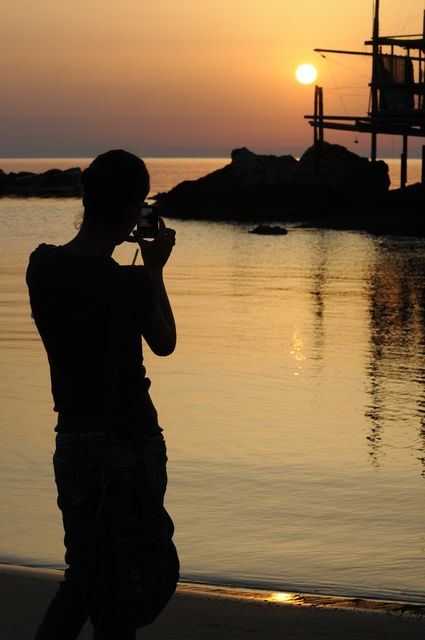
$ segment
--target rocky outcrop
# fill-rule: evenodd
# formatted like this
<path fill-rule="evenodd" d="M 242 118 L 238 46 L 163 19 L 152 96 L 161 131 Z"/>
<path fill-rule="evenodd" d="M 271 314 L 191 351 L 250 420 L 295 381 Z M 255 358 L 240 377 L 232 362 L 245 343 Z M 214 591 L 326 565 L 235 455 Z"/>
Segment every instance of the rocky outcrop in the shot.
<path fill-rule="evenodd" d="M 417 183 L 402 189 L 390 190 L 383 198 L 378 200 L 373 203 L 367 213 L 363 218 L 363 223 L 362 228 L 370 232 L 381 235 L 383 234 L 420 236 L 425 237 L 425 184 Z"/>
<path fill-rule="evenodd" d="M 383 194 L 390 188 L 390 181 L 388 171 L 388 166 L 384 161 L 370 162 L 367 158 L 359 156 L 340 145 L 323 142 L 319 147 L 313 146 L 307 149 L 300 159 L 292 176 L 291 182 L 294 187 L 306 188 L 319 186 L 342 193 L 347 190 L 351 192 L 359 190 L 363 193 Z"/>
<path fill-rule="evenodd" d="M 350 211 L 362 204 L 378 198 L 387 192 L 390 184 L 387 165 L 381 161 L 372 164 L 368 159 L 360 157 L 341 146 L 323 142 L 319 147 L 310 147 L 298 161 L 291 156 L 258 155 L 245 148 L 233 150 L 230 164 L 197 180 L 182 182 L 167 193 L 157 194 L 156 200 L 162 212 L 181 217 L 210 218 L 232 218 L 238 220 L 261 220 L 270 217 L 277 219 L 306 219 L 314 220 L 335 211 Z"/>
<path fill-rule="evenodd" d="M 156 200 L 162 211 L 185 217 L 221 219 L 225 218 L 254 219 L 261 216 L 268 210 L 271 203 L 280 203 L 284 194 L 283 188 L 290 178 L 297 165 L 297 160 L 292 156 L 257 155 L 245 148 L 233 150 L 230 164 L 197 180 L 184 181 L 166 193 L 158 194 Z"/>
<path fill-rule="evenodd" d="M 31 172 L 6 173 L 0 169 L 0 196 L 16 195 L 16 196 L 77 197 L 81 195 L 80 180 L 81 171 L 80 168 L 71 168 L 66 170 L 52 169 L 39 174 Z"/>
<path fill-rule="evenodd" d="M 299 198 L 299 204 L 302 208 L 312 205 L 311 214 L 316 210 L 319 215 L 323 212 L 330 211 L 342 208 L 349 211 L 371 201 L 382 197 L 389 190 L 390 182 L 387 164 L 383 161 L 371 162 L 366 158 L 359 156 L 342 146 L 323 142 L 319 147 L 312 146 L 302 155 L 292 176 L 290 184 L 290 188 L 294 197 Z"/>

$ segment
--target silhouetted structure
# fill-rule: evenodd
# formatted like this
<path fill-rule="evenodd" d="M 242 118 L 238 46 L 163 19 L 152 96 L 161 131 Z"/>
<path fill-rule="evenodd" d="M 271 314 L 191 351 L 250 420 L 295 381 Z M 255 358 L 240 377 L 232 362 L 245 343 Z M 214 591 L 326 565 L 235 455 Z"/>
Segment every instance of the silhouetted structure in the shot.
<path fill-rule="evenodd" d="M 375 0 L 373 31 L 372 39 L 364 43 L 372 47 L 372 52 L 350 51 L 323 49 L 314 49 L 319 52 L 372 56 L 372 72 L 369 108 L 367 116 L 353 116 L 325 115 L 323 108 L 323 87 L 315 86 L 314 114 L 305 116 L 314 128 L 314 142 L 319 153 L 320 144 L 324 139 L 324 129 L 344 130 L 371 134 L 371 161 L 377 161 L 377 139 L 379 134 L 386 134 L 402 136 L 403 142 L 403 151 L 401 155 L 401 171 L 400 184 L 403 189 L 406 185 L 407 173 L 408 137 L 425 137 L 425 14 L 422 34 L 385 36 L 379 35 L 379 0 Z M 425 183 L 425 145 L 422 145 L 422 183 Z"/>

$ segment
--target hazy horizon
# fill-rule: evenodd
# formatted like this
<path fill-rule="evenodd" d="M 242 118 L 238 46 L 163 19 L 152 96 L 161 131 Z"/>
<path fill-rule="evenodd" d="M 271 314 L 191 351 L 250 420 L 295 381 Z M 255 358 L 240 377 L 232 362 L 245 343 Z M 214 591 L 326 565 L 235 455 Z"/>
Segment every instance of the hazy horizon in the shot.
<path fill-rule="evenodd" d="M 86 159 L 95 158 L 97 154 L 74 155 L 65 154 L 61 155 L 16 155 L 0 156 L 0 160 L 38 160 L 59 159 L 63 160 L 68 159 Z M 193 155 L 188 154 L 172 155 L 157 155 L 135 154 L 147 160 L 152 159 L 188 159 L 217 159 L 230 160 L 231 150 L 227 155 L 223 154 L 210 155 L 204 154 Z M 283 151 L 279 152 L 260 151 L 248 149 L 258 155 L 274 155 L 278 156 L 291 155 L 299 159 L 307 148 L 307 146 L 301 153 L 292 153 Z M 400 161 L 399 155 L 380 155 L 377 160 L 392 161 Z M 411 154 L 407 161 L 416 160 L 421 160 L 423 156 L 419 155 Z M 363 153 L 357 152 L 359 156 L 368 156 L 367 152 Z M 350 149 L 353 153 L 357 150 Z M 332 141 L 333 144 L 341 144 L 337 143 Z"/>
<path fill-rule="evenodd" d="M 69 5 L 50 0 L 15 2 L 4 0 L 0 30 L 2 58 L 1 157 L 92 157 L 108 148 L 126 148 L 145 157 L 227 157 L 232 149 L 245 146 L 259 153 L 300 155 L 313 141 L 312 129 L 302 116 L 313 112 L 313 85 L 302 85 L 295 80 L 295 70 L 301 63 L 312 63 L 318 70 L 317 83 L 324 87 L 325 113 L 365 115 L 367 111 L 371 68 L 370 58 L 358 56 L 319 55 L 312 50 L 318 47 L 365 51 L 364 41 L 371 36 L 373 1 L 299 0 L 296 4 L 274 0 L 231 0 L 180 1 L 126 0 L 109 6 L 99 0 L 88 3 L 78 0 Z M 381 0 L 381 34 L 417 33 L 423 26 L 423 3 L 419 0 Z M 369 152 L 369 135 L 327 131 L 325 138 L 366 156 Z M 385 136 L 379 138 L 378 153 L 381 157 L 401 154 L 401 139 Z M 410 155 L 419 154 L 419 143 L 410 141 Z"/>

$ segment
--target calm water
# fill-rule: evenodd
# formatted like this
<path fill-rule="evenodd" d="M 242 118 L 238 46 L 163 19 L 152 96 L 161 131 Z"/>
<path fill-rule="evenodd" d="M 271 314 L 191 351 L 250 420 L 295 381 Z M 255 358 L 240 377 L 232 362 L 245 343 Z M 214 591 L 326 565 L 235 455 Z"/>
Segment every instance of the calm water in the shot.
<path fill-rule="evenodd" d="M 176 523 L 176 541 L 181 554 L 183 578 L 207 582 L 410 599 L 425 602 L 425 240 L 405 238 L 375 238 L 361 233 L 291 228 L 285 237 L 259 237 L 247 233 L 248 226 L 213 223 L 173 221 L 179 239 L 166 276 L 179 330 L 178 349 L 170 358 L 160 359 L 145 350 L 148 371 L 153 380 L 152 393 L 166 432 L 170 458 L 167 503 Z M 62 525 L 57 507 L 51 464 L 54 437 L 47 361 L 29 314 L 24 276 L 29 251 L 41 241 L 61 243 L 70 238 L 80 207 L 78 200 L 0 199 L 0 318 L 1 368 L 0 561 L 63 567 Z M 185 160 L 150 160 L 154 191 L 164 190 L 184 178 L 196 177 L 224 164 L 225 160 Z M 132 248 L 126 245 L 117 251 L 117 259 L 124 264 L 132 259 Z M 73 160 L 61 166 L 84 164 Z"/>

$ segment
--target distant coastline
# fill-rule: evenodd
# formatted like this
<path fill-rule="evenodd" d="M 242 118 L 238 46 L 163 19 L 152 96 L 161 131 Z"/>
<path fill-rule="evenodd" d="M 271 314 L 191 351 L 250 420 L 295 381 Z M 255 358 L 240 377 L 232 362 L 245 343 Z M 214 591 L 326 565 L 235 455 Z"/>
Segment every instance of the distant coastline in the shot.
<path fill-rule="evenodd" d="M 258 215 L 248 215 L 244 217 L 245 221 L 274 222 L 295 221 L 300 224 L 319 227 L 357 229 L 381 233 L 397 233 L 417 235 L 424 235 L 425 231 L 420 215 L 416 216 L 414 211 L 423 208 L 423 194 L 420 186 L 402 191 L 397 188 L 400 163 L 398 159 L 386 159 L 391 183 L 390 188 L 383 201 L 367 198 L 364 205 L 351 212 L 346 212 L 342 215 L 343 206 L 335 211 L 325 211 L 319 216 L 312 216 L 308 208 L 295 214 L 287 209 L 259 211 Z M 0 162 L 0 197 L 51 197 L 80 198 L 79 178 L 81 170 L 90 163 L 91 158 L 2 158 Z M 203 178 L 216 171 L 229 165 L 230 158 L 146 158 L 152 178 L 152 188 L 151 197 L 158 193 L 166 193 L 182 182 Z M 197 216 L 190 211 L 179 212 L 159 201 L 162 206 L 162 215 L 169 217 L 204 219 L 208 220 L 221 219 L 238 220 L 239 216 L 235 216 L 214 212 L 214 216 L 200 211 Z M 409 163 L 408 184 L 418 183 L 421 173 L 421 159 L 410 159 Z M 161 180 L 164 166 L 175 168 L 175 183 L 170 182 L 163 184 Z M 403 210 L 402 216 L 397 215 L 401 206 Z"/>
<path fill-rule="evenodd" d="M 61 157 L 23 157 L 0 157 L 0 169 L 7 173 L 11 172 L 30 171 L 38 173 L 44 172 L 53 168 L 64 170 L 76 167 L 82 169 L 90 164 L 92 157 L 65 156 Z M 146 157 L 145 160 L 152 174 L 165 163 L 179 164 L 183 167 L 199 164 L 208 170 L 208 165 L 218 168 L 230 163 L 231 159 L 225 156 L 209 157 L 200 156 L 176 157 Z M 400 166 L 400 159 L 396 157 L 383 157 L 379 159 L 384 161 L 388 165 L 391 183 L 390 190 L 399 188 Z M 420 181 L 422 160 L 418 157 L 409 158 L 408 186 Z M 152 193 L 162 190 L 153 186 Z M 193 175 L 187 175 L 186 179 L 192 179 Z M 175 186 L 171 183 L 168 188 Z"/>

